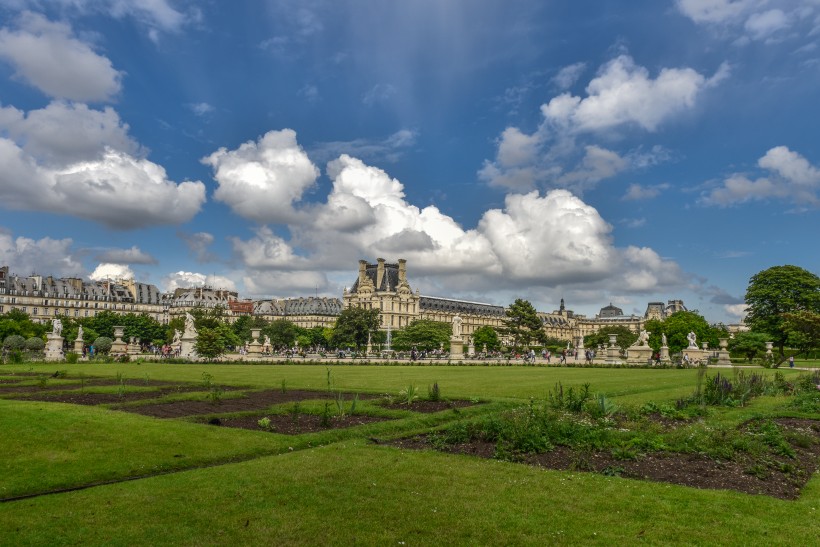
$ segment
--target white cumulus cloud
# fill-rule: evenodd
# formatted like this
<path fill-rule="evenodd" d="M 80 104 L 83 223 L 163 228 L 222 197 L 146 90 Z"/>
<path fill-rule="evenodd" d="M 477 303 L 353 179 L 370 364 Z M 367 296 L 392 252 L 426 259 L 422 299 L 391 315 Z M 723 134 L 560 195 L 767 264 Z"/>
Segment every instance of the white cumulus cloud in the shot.
<path fill-rule="evenodd" d="M 96 281 L 126 279 L 134 279 L 135 277 L 134 273 L 129 266 L 125 264 L 107 263 L 100 263 L 89 276 L 90 279 Z"/>
<path fill-rule="evenodd" d="M 86 272 L 72 248 L 73 240 L 69 238 L 57 239 L 46 237 L 37 240 L 26 237 L 13 237 L 11 233 L 0 229 L 0 266 L 9 266 L 10 272 L 23 276 L 33 273 L 44 275 L 69 276 L 81 276 Z"/>
<path fill-rule="evenodd" d="M 177 271 L 169 274 L 163 277 L 162 281 L 165 292 L 172 292 L 178 288 L 186 288 L 207 286 L 216 289 L 222 289 L 236 291 L 236 284 L 228 277 L 216 275 L 210 275 L 194 272 Z"/>
<path fill-rule="evenodd" d="M 0 28 L 0 58 L 4 59 L 14 67 L 16 77 L 36 87 L 49 96 L 78 101 L 110 101 L 120 92 L 122 73 L 114 69 L 109 59 L 93 51 L 89 45 L 77 39 L 68 25 L 49 21 L 39 14 L 24 12 L 19 19 L 17 29 Z"/>
<path fill-rule="evenodd" d="M 800 208 L 820 206 L 820 168 L 813 166 L 806 158 L 784 146 L 779 146 L 771 149 L 757 161 L 759 167 L 769 173 L 754 179 L 743 173 L 735 173 L 726 178 L 721 185 L 701 195 L 700 202 L 706 205 L 729 206 L 748 202 L 775 199 L 793 203 Z"/>

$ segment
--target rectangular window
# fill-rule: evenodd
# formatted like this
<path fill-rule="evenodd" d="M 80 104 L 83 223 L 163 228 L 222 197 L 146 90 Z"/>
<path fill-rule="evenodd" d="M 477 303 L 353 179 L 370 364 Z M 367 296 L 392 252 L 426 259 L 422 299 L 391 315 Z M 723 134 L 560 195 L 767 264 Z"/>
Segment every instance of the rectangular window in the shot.
<path fill-rule="evenodd" d="M 1 304 L 0 306 L 0 313 L 3 313 L 4 309 L 4 308 Z"/>
<path fill-rule="evenodd" d="M 23 305 L 22 310 L 25 314 L 27 312 L 27 308 L 28 307 L 24 306 Z"/>
<path fill-rule="evenodd" d="M 79 317 L 79 311 L 81 310 L 74 310 L 74 315 L 75 317 Z"/>
<path fill-rule="evenodd" d="M 32 312 L 34 316 L 38 315 L 39 309 L 35 307 L 34 309 L 33 307 L 33 312 Z"/>

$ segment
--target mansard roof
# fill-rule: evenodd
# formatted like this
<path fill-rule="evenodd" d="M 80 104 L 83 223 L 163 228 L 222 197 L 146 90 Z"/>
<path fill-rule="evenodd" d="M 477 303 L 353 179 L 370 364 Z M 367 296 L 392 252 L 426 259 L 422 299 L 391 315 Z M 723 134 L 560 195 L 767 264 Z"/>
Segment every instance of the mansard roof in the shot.
<path fill-rule="evenodd" d="M 435 311 L 449 313 L 505 317 L 505 308 L 501 306 L 465 301 L 434 297 L 421 296 L 419 302 L 419 308 L 422 312 L 427 311 Z"/>
<path fill-rule="evenodd" d="M 256 302 L 254 308 L 254 314 L 259 315 L 289 316 L 298 315 L 315 315 L 338 316 L 342 310 L 342 304 L 340 300 L 336 298 L 320 297 L 299 297 L 301 298 L 266 300 Z"/>

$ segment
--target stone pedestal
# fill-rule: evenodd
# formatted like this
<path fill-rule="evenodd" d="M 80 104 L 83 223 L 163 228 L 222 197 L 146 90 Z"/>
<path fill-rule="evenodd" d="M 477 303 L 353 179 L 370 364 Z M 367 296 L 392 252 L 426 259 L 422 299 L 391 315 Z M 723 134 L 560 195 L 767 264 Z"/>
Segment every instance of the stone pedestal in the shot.
<path fill-rule="evenodd" d="M 730 355 L 728 351 L 728 338 L 719 338 L 719 350 L 717 354 L 717 365 L 722 366 L 732 366 Z"/>
<path fill-rule="evenodd" d="M 699 364 L 704 364 L 704 360 L 708 358 L 708 353 L 698 348 L 687 347 L 682 350 L 682 358 L 688 355 L 689 361 L 690 366 L 695 366 Z"/>
<path fill-rule="evenodd" d="M 617 345 L 617 335 L 613 334 L 609 334 L 609 345 L 606 349 L 606 364 L 621 364 L 620 349 Z"/>
<path fill-rule="evenodd" d="M 45 348 L 45 361 L 60 361 L 64 360 L 63 344 L 64 338 L 58 335 L 51 333 L 47 333 L 47 342 Z"/>
<path fill-rule="evenodd" d="M 83 350 L 84 346 L 84 342 L 82 338 L 77 338 L 74 343 L 73 351 L 79 355 L 82 355 Z"/>
<path fill-rule="evenodd" d="M 470 358 L 475 356 L 475 347 L 472 338 L 471 338 L 468 345 L 468 350 L 467 354 Z"/>
<path fill-rule="evenodd" d="M 650 346 L 632 346 L 627 349 L 627 362 L 633 364 L 645 364 L 649 363 L 652 357 L 653 351 Z"/>
<path fill-rule="evenodd" d="M 138 355 L 141 353 L 140 340 L 139 338 L 131 337 L 129 340 L 127 352 L 130 355 Z"/>
<path fill-rule="evenodd" d="M 261 331 L 260 329 L 252 329 L 251 331 L 252 339 L 248 347 L 248 352 L 249 356 L 256 357 L 260 357 L 262 350 L 261 345 L 258 340 L 260 335 Z"/>
<path fill-rule="evenodd" d="M 669 350 L 668 346 L 665 345 L 661 347 L 660 352 L 660 359 L 661 363 L 669 363 L 670 361 L 670 357 Z"/>
<path fill-rule="evenodd" d="M 450 359 L 463 359 L 464 355 L 463 350 L 464 344 L 460 337 L 450 337 Z"/>
<path fill-rule="evenodd" d="M 195 349 L 196 338 L 183 335 L 180 344 L 181 347 L 180 352 L 180 357 L 185 358 L 194 358 L 196 355 Z"/>
<path fill-rule="evenodd" d="M 126 349 L 127 344 L 122 340 L 124 333 L 124 326 L 114 326 L 114 333 L 115 339 L 113 343 L 110 352 L 112 354 L 122 354 L 126 353 Z"/>

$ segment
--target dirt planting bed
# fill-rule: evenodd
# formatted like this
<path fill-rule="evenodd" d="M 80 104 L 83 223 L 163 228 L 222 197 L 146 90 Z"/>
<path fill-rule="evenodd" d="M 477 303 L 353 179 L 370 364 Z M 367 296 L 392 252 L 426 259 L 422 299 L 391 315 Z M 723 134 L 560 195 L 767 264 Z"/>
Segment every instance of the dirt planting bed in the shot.
<path fill-rule="evenodd" d="M 648 453 L 633 460 L 619 460 L 606 451 L 582 451 L 560 446 L 546 453 L 521 455 L 517 461 L 548 469 L 596 472 L 623 477 L 670 483 L 704 489 L 728 489 L 750 494 L 761 494 L 788 500 L 797 499 L 802 488 L 817 469 L 820 458 L 820 421 L 788 418 L 773 420 L 787 431 L 811 435 L 815 440 L 806 447 L 791 443 L 794 457 L 769 454 L 759 460 L 747 454 L 740 454 L 732 460 L 716 460 L 705 455 L 662 452 Z M 493 459 L 496 449 L 495 444 L 483 440 L 438 447 L 445 452 Z M 391 442 L 395 446 L 408 449 L 433 449 L 429 436 L 421 435 Z"/>
<path fill-rule="evenodd" d="M 204 422 L 211 425 L 260 431 L 267 431 L 282 434 L 292 435 L 322 431 L 329 429 L 338 429 L 352 427 L 387 420 L 387 418 L 362 415 L 332 416 L 324 423 L 321 416 L 305 414 L 287 415 L 277 415 L 260 414 L 252 416 L 225 418 L 213 418 Z M 263 418 L 267 418 L 271 421 L 267 428 L 260 426 L 258 421 Z"/>
<path fill-rule="evenodd" d="M 181 386 L 166 384 L 157 384 L 161 389 L 141 391 L 125 391 L 121 394 L 114 392 L 102 393 L 86 392 L 79 386 L 57 390 L 41 392 L 35 392 L 37 388 L 28 390 L 22 395 L 13 398 L 19 400 L 24 400 L 48 402 L 55 402 L 86 405 L 116 404 L 163 397 L 170 394 L 202 390 L 205 388 L 193 386 Z M 87 387 L 93 384 L 86 384 Z"/>
<path fill-rule="evenodd" d="M 262 411 L 273 405 L 315 399 L 331 399 L 332 395 L 325 391 L 288 390 L 284 393 L 280 390 L 267 390 L 246 393 L 244 397 L 233 399 L 223 399 L 217 402 L 211 401 L 177 401 L 118 408 L 120 410 L 161 418 L 171 418 L 207 414 L 217 414 L 258 410 Z M 354 398 L 354 394 L 345 394 L 344 398 L 349 401 Z M 360 399 L 374 397 L 359 395 Z"/>

